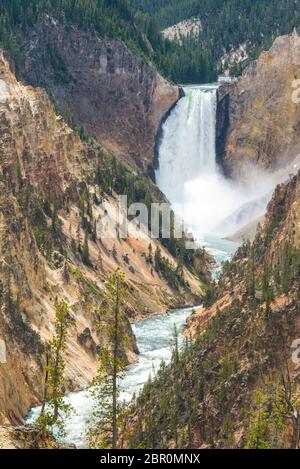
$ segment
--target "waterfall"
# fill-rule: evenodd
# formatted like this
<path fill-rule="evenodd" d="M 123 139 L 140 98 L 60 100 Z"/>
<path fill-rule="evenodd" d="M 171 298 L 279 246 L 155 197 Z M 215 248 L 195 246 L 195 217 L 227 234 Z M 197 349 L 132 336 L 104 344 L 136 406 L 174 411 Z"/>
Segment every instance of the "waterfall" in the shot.
<path fill-rule="evenodd" d="M 205 85 L 203 86 L 189 86 L 184 88 L 184 96 L 177 104 L 164 124 L 162 130 L 162 138 L 159 150 L 159 167 L 156 172 L 156 181 L 158 186 L 167 197 L 177 215 L 183 219 L 187 228 L 192 232 L 197 239 L 202 241 L 207 235 L 222 237 L 230 235 L 250 221 L 262 215 L 265 210 L 270 191 L 274 185 L 274 181 L 267 174 L 260 174 L 255 168 L 253 177 L 249 177 L 249 181 L 242 184 L 226 179 L 216 162 L 216 121 L 217 99 L 217 85 Z"/>
<path fill-rule="evenodd" d="M 196 215 L 196 232 L 203 217 L 205 229 L 210 229 L 209 216 L 215 223 L 218 218 L 217 211 L 212 209 L 214 202 L 219 196 L 218 187 L 224 179 L 217 167 L 215 149 L 216 97 L 216 86 L 206 86 L 204 87 L 185 87 L 185 95 L 178 103 L 165 123 L 163 129 L 163 136 L 159 152 L 159 168 L 156 174 L 158 184 L 168 197 L 176 212 L 182 205 L 187 209 L 185 214 L 189 229 L 192 225 L 189 210 Z M 171 358 L 172 335 L 175 325 L 180 334 L 183 329 L 186 319 L 192 312 L 194 308 L 185 308 L 168 314 L 153 317 L 133 325 L 133 331 L 136 337 L 138 348 L 141 354 L 138 362 L 128 367 L 121 385 L 121 400 L 130 401 L 134 393 L 138 392 L 147 381 L 150 373 L 153 373 L 153 369 L 158 370 L 162 359 L 167 364 Z M 90 418 L 93 404 L 89 390 L 79 392 L 70 394 L 66 398 L 66 402 L 71 404 L 76 411 L 66 423 L 66 443 L 75 443 L 78 448 L 87 447 L 85 431 L 86 420 Z M 236 248 L 236 244 L 215 239 L 210 245 L 210 249 L 218 264 L 231 257 Z M 40 412 L 40 407 L 31 410 L 27 420 L 30 423 L 34 422 Z M 221 191 L 224 195 L 226 191 L 223 184 Z M 222 201 L 219 201 L 218 206 L 222 206 Z M 180 335 L 180 341 L 185 339 Z"/>
<path fill-rule="evenodd" d="M 163 131 L 163 137 L 160 148 L 159 155 L 159 168 L 156 174 L 156 182 L 160 188 L 172 203 L 178 203 L 183 202 L 183 196 L 185 183 L 191 180 L 197 175 L 208 172 L 212 173 L 216 172 L 215 143 L 216 103 L 217 103 L 216 92 L 216 87 L 210 86 L 205 87 L 188 87 L 184 89 L 186 95 L 179 102 L 171 114 L 164 126 Z"/>

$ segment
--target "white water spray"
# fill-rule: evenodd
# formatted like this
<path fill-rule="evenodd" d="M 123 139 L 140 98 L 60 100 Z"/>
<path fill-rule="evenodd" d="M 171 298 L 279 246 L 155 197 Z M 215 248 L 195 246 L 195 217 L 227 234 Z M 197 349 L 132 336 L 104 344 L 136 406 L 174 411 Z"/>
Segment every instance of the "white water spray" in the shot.
<path fill-rule="evenodd" d="M 159 152 L 159 168 L 156 172 L 156 180 L 158 185 L 167 197 L 172 205 L 175 213 L 183 219 L 187 228 L 191 231 L 197 239 L 203 241 L 205 235 L 212 235 L 220 237 L 228 236 L 252 220 L 264 214 L 267 202 L 275 183 L 274 178 L 265 174 L 261 174 L 255 169 L 255 178 L 249 178 L 249 183 L 239 184 L 225 178 L 216 162 L 216 125 L 217 87 L 211 85 L 184 88 L 185 96 L 180 100 L 163 126 L 163 136 Z"/>

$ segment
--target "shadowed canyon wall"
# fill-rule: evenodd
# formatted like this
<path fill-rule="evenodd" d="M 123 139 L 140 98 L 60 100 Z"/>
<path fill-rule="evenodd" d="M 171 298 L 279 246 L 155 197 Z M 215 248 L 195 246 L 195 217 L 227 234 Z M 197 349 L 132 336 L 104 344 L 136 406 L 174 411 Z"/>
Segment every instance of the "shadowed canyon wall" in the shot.
<path fill-rule="evenodd" d="M 77 125 L 83 126 L 88 133 L 96 138 L 108 151 L 145 170 L 153 168 L 155 142 L 156 136 L 163 118 L 179 98 L 179 88 L 168 83 L 153 67 L 134 55 L 123 43 L 108 39 L 101 39 L 89 32 L 83 32 L 73 27 L 67 30 L 64 26 L 49 18 L 45 18 L 27 33 L 23 42 L 26 58 L 26 78 L 33 85 L 45 88 L 56 104 L 60 112 L 71 117 Z"/>

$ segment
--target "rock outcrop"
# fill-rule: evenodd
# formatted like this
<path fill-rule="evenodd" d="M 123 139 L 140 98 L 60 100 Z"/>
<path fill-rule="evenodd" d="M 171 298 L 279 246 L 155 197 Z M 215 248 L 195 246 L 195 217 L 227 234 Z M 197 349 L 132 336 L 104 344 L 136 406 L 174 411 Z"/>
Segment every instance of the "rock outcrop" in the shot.
<path fill-rule="evenodd" d="M 216 124 L 216 155 L 217 161 L 222 168 L 223 160 L 224 152 L 229 124 L 229 114 L 230 96 L 230 92 L 233 85 L 234 84 L 225 82 L 220 85 L 217 91 L 217 101 Z"/>
<path fill-rule="evenodd" d="M 226 104 L 229 98 L 228 124 L 224 143 L 224 127 L 219 143 L 219 157 L 222 162 L 227 174 L 236 177 L 240 177 L 249 165 L 258 166 L 264 169 L 272 170 L 289 165 L 300 154 L 300 106 L 297 99 L 299 87 L 300 47 L 300 38 L 295 31 L 292 35 L 278 37 L 269 51 L 262 53 L 257 61 L 248 66 L 241 77 L 233 84 L 227 97 L 222 100 L 221 115 L 220 119 L 227 120 Z"/>
<path fill-rule="evenodd" d="M 179 89 L 162 78 L 153 66 L 136 57 L 123 43 L 109 39 L 102 39 L 88 32 L 84 32 L 73 27 L 69 29 L 48 17 L 27 31 L 23 43 L 26 59 L 26 79 L 33 85 L 45 88 L 62 114 L 69 117 L 77 126 L 83 126 L 88 133 L 93 136 L 109 151 L 144 170 L 153 168 L 155 140 L 162 119 L 179 98 Z"/>
<path fill-rule="evenodd" d="M 167 28 L 162 31 L 163 36 L 171 41 L 175 41 L 182 45 L 184 39 L 190 38 L 194 39 L 199 37 L 203 29 L 202 23 L 200 18 L 196 17 L 192 17 L 192 18 L 184 20 L 174 25 Z"/>
<path fill-rule="evenodd" d="M 76 449 L 75 445 L 65 445 L 56 441 L 53 435 L 52 435 L 47 432 L 41 432 L 41 430 L 33 425 L 27 425 L 16 427 L 6 425 L 2 426 L 0 424 L 0 449 L 37 449 Z"/>

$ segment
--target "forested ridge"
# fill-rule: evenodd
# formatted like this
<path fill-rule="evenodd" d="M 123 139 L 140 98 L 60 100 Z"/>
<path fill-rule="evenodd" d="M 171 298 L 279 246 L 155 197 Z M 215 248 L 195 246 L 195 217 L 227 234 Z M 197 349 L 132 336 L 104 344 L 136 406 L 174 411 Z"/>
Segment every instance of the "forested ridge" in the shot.
<path fill-rule="evenodd" d="M 251 60 L 257 56 L 261 50 L 269 48 L 275 37 L 292 32 L 293 28 L 300 26 L 300 0 L 175 0 L 130 0 L 133 7 L 152 17 L 160 30 L 197 15 L 202 21 L 202 32 L 199 38 L 188 38 L 182 46 L 189 50 L 190 57 L 197 59 L 198 50 L 206 50 L 206 55 L 211 61 L 208 66 L 216 69 L 217 64 L 222 56 L 233 48 L 237 48 L 240 44 L 247 43 L 248 54 Z"/>
<path fill-rule="evenodd" d="M 261 226 L 253 243 L 247 241 L 240 247 L 232 260 L 224 263 L 222 273 L 213 295 L 205 301 L 205 308 L 189 318 L 185 344 L 180 345 L 176 330 L 174 334 L 172 362 L 167 365 L 163 362 L 157 373 L 153 373 L 129 411 L 127 437 L 130 448 L 248 448 L 253 449 L 300 448 L 299 371 L 291 357 L 294 341 L 298 336 L 300 264 L 299 235 L 296 229 L 299 211 L 295 210 L 295 201 L 298 197 L 300 173 L 284 185 L 278 186 L 268 208 L 265 225 Z M 289 219 L 292 210 L 296 219 Z"/>
<path fill-rule="evenodd" d="M 193 59 L 190 49 L 182 47 L 163 38 L 158 30 L 154 20 L 149 15 L 138 12 L 134 13 L 127 0 L 51 0 L 3 0 L 0 5 L 0 45 L 10 53 L 11 57 L 15 60 L 18 70 L 22 71 L 24 63 L 24 58 L 19 38 L 20 34 L 26 34 L 26 30 L 40 20 L 43 15 L 47 14 L 65 23 L 67 27 L 75 25 L 82 29 L 95 32 L 101 37 L 107 37 L 123 41 L 132 50 L 135 55 L 142 57 L 145 61 L 154 63 L 163 75 L 172 81 L 179 82 L 192 82 L 209 81 L 215 78 L 211 59 L 202 49 L 197 52 L 197 60 Z"/>
<path fill-rule="evenodd" d="M 220 66 L 220 58 L 241 44 L 246 44 L 248 58 L 243 67 L 263 49 L 268 49 L 274 38 L 279 35 L 289 33 L 300 24 L 300 0 L 279 0 L 275 1 L 261 0 L 202 0 L 153 0 L 55 0 L 51 1 L 47 0 L 2 0 L 0 7 L 0 44 L 8 51 L 15 61 L 19 70 L 22 70 L 24 59 L 19 42 L 19 34 L 35 24 L 44 14 L 48 14 L 64 22 L 68 28 L 73 24 L 84 30 L 95 31 L 99 36 L 117 39 L 126 43 L 133 53 L 154 64 L 165 77 L 172 81 L 182 83 L 197 83 L 213 81 L 222 70 Z M 202 32 L 198 38 L 186 37 L 181 46 L 163 38 L 160 30 L 192 16 L 199 16 L 202 23 Z M 240 72 L 241 67 L 233 67 L 232 74 Z"/>
<path fill-rule="evenodd" d="M 145 40 L 142 34 L 134 24 L 132 12 L 126 0 L 25 0 L 2 0 L 0 7 L 0 43 L 11 52 L 15 59 L 19 60 L 18 65 L 21 65 L 21 51 L 18 42 L 18 31 L 25 31 L 28 27 L 32 26 L 40 19 L 42 15 L 47 14 L 65 22 L 68 26 L 75 24 L 81 29 L 95 31 L 102 37 L 106 36 L 122 40 L 137 53 L 147 56 L 148 52 Z"/>
<path fill-rule="evenodd" d="M 163 28 L 170 26 L 184 19 L 189 18 L 199 13 L 199 0 L 152 0 L 130 0 L 133 7 L 142 11 L 149 14 L 154 17 L 157 23 L 158 27 Z"/>

